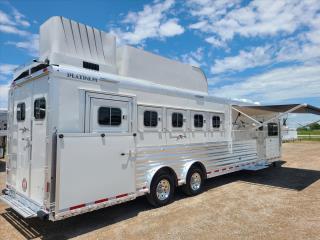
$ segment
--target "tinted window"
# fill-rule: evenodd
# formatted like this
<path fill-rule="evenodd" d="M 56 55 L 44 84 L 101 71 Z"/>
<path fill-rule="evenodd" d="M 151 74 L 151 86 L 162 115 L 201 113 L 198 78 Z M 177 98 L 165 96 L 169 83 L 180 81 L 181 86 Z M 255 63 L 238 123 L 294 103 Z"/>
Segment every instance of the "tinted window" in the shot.
<path fill-rule="evenodd" d="M 268 136 L 278 136 L 278 125 L 275 123 L 268 123 Z"/>
<path fill-rule="evenodd" d="M 181 128 L 183 125 L 183 114 L 181 113 L 172 113 L 172 127 Z"/>
<path fill-rule="evenodd" d="M 158 123 L 158 113 L 155 111 L 145 111 L 144 114 L 144 126 L 149 127 L 156 127 Z"/>
<path fill-rule="evenodd" d="M 198 128 L 202 128 L 203 126 L 203 115 L 199 114 L 195 114 L 194 117 L 194 127 Z"/>
<path fill-rule="evenodd" d="M 121 125 L 122 117 L 122 113 L 120 108 L 102 107 L 101 106 L 98 110 L 98 122 L 100 125 L 117 126 Z"/>
<path fill-rule="evenodd" d="M 34 101 L 34 115 L 35 119 L 44 119 L 46 114 L 46 102 L 45 98 L 39 98 Z"/>
<path fill-rule="evenodd" d="M 220 122 L 221 124 L 220 117 L 218 116 L 213 116 L 212 119 L 212 127 L 215 128 L 220 128 Z"/>
<path fill-rule="evenodd" d="M 17 121 L 24 121 L 25 119 L 25 103 L 18 103 L 17 106 Z"/>

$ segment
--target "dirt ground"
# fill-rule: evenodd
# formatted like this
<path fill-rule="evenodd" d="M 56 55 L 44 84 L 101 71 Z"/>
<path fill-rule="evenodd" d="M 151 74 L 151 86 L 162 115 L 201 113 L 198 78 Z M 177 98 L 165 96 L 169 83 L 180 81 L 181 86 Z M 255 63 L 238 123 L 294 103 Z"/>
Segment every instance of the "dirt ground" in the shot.
<path fill-rule="evenodd" d="M 23 220 L 4 203 L 0 203 L 0 239 L 67 239 L 71 238 L 82 239 L 235 239 L 320 239 L 320 142 L 302 142 L 300 143 L 287 143 L 283 145 L 283 165 L 278 168 L 269 168 L 255 172 L 243 171 L 211 179 L 206 182 L 205 191 L 201 195 L 187 198 L 178 190 L 175 201 L 170 205 L 156 209 L 150 208 L 144 196 L 130 202 L 57 222 L 46 222 L 36 219 Z M 4 186 L 5 165 L 0 160 L 0 187 Z"/>

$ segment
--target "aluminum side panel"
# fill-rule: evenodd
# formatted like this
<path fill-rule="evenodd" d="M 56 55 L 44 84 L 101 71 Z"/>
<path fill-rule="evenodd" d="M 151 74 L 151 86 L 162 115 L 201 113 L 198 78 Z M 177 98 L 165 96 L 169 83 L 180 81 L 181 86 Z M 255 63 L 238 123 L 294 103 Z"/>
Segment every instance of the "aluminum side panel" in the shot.
<path fill-rule="evenodd" d="M 185 169 L 189 162 L 199 161 L 203 163 L 207 171 L 211 171 L 220 167 L 229 166 L 236 164 L 258 161 L 257 157 L 256 140 L 249 140 L 247 141 L 241 141 L 233 142 L 233 144 L 226 142 L 217 142 L 197 144 L 179 145 L 156 147 L 143 147 L 137 148 L 136 159 L 136 184 L 137 189 L 147 186 L 148 180 L 147 172 L 160 166 L 169 166 L 175 171 L 179 179 L 184 177 Z"/>

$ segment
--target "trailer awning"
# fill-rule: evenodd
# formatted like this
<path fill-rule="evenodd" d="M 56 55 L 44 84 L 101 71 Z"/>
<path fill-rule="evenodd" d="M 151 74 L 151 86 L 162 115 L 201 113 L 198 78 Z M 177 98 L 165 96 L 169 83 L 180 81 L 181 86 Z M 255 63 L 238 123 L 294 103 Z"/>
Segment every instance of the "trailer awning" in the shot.
<path fill-rule="evenodd" d="M 288 104 L 284 105 L 267 105 L 255 106 L 257 105 L 249 106 L 245 106 L 233 105 L 234 109 L 251 116 L 262 115 L 266 115 L 276 113 L 298 113 L 311 114 L 320 115 L 320 108 L 311 105 L 305 104 Z"/>

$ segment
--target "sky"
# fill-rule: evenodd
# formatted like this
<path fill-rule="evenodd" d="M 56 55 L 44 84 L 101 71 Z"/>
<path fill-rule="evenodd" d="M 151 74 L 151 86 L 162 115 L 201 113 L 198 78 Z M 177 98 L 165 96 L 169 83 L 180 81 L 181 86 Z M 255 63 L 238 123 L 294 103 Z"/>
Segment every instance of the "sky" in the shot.
<path fill-rule="evenodd" d="M 162 0 L 148 1 L 138 0 L 134 1 L 126 0 L 109 1 L 97 0 L 84 1 L 78 0 L 31 0 L 27 1 L 15 0 L 0 0 L 0 108 L 7 108 L 7 93 L 14 69 L 18 66 L 38 57 L 39 26 L 51 16 L 63 16 L 117 35 L 118 45 L 129 44 L 163 56 L 202 68 L 208 79 L 210 95 L 245 101 L 249 103 L 264 104 L 306 103 L 320 107 L 320 7 L 319 0 L 259 0 L 255 1 L 201 0 Z M 289 122 L 303 124 L 318 119 L 314 116 L 299 116 L 295 114 L 290 116 Z"/>

